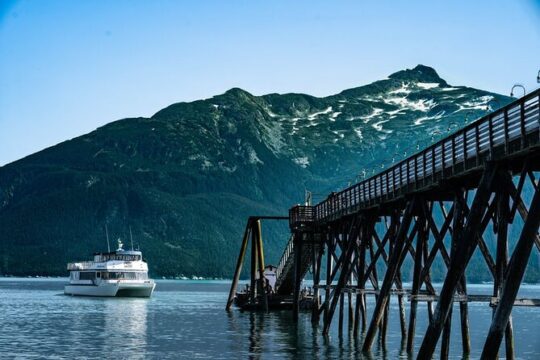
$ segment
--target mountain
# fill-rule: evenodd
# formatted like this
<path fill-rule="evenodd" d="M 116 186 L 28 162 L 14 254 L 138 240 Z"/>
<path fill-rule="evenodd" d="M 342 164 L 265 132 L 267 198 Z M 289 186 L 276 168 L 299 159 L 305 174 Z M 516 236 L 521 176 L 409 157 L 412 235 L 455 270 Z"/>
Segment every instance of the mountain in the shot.
<path fill-rule="evenodd" d="M 231 277 L 247 215 L 287 214 L 288 208 L 302 201 L 306 189 L 313 191 L 316 200 L 363 177 L 368 176 L 486 113 L 490 109 L 507 104 L 512 98 L 463 86 L 451 86 L 430 67 L 419 65 L 415 68 L 397 72 L 382 80 L 323 98 L 300 94 L 274 94 L 255 96 L 237 87 L 206 100 L 173 104 L 149 118 L 127 118 L 110 123 L 90 133 L 61 143 L 0 168 L 0 274 L 29 275 L 65 275 L 65 262 L 86 258 L 93 252 L 106 249 L 105 224 L 112 239 L 121 238 L 129 245 L 129 230 L 131 226 L 135 243 L 141 247 L 154 276 L 195 275 L 209 277 Z M 269 262 L 276 263 L 287 239 L 287 227 L 285 223 L 265 227 L 265 254 Z"/>

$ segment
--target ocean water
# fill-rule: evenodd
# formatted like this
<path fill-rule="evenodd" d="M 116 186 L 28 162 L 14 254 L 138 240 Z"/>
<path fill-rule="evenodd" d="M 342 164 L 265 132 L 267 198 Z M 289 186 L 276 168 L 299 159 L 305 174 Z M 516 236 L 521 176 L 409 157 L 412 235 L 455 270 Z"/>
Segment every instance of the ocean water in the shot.
<path fill-rule="evenodd" d="M 348 329 L 346 314 L 343 335 L 339 336 L 336 315 L 328 338 L 321 335 L 322 325 L 312 326 L 308 312 L 301 314 L 299 322 L 294 325 L 290 312 L 256 313 L 242 312 L 236 309 L 229 313 L 223 311 L 230 285 L 228 281 L 195 281 L 159 280 L 153 297 L 149 299 L 69 297 L 62 294 L 65 279 L 29 279 L 1 278 L 0 283 L 0 359 L 50 359 L 71 358 L 140 359 L 213 358 L 217 359 L 272 358 L 346 359 L 361 358 L 362 337 L 356 339 Z M 515 307 L 513 312 L 516 356 L 523 359 L 540 359 L 540 308 L 526 307 Z M 392 299 L 386 348 L 376 340 L 370 358 L 378 359 L 408 358 L 401 347 L 397 301 Z M 469 303 L 472 348 L 471 359 L 478 358 L 490 323 L 492 311 L 488 305 L 481 303 Z M 457 306 L 454 312 L 451 345 L 451 358 L 461 358 L 461 344 Z M 424 304 L 420 302 L 417 332 L 415 339 L 416 349 L 420 345 L 427 323 L 427 311 Z M 520 297 L 540 298 L 540 285 L 522 285 Z M 490 294 L 491 285 L 469 285 L 469 293 Z M 372 298 L 368 303 L 368 310 L 373 310 L 374 303 Z"/>

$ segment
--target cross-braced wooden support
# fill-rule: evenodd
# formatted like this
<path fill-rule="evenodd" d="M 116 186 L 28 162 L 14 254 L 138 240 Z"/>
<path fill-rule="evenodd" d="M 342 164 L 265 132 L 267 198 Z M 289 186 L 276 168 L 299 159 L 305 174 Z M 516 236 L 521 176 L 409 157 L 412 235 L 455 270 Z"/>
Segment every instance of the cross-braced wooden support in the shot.
<path fill-rule="evenodd" d="M 237 261 L 233 278 L 225 310 L 229 311 L 237 295 L 237 289 L 247 249 L 251 239 L 250 285 L 248 294 L 249 298 L 249 305 L 255 308 L 261 308 L 266 311 L 269 311 L 268 291 L 267 284 L 264 273 L 265 269 L 264 249 L 263 244 L 261 224 L 261 220 L 288 220 L 288 217 L 272 216 L 259 216 L 248 218 L 241 244 L 239 255 Z"/>
<path fill-rule="evenodd" d="M 388 296 L 398 270 L 404 258 L 406 248 L 408 247 L 408 243 L 406 246 L 407 236 L 417 201 L 414 197 L 409 203 L 406 210 L 398 232 L 395 244 L 381 288 L 368 330 L 364 340 L 363 351 L 369 351 L 371 347 L 376 332 L 383 315 L 383 311 L 388 301 Z"/>
<path fill-rule="evenodd" d="M 478 231 L 480 227 L 482 218 L 486 210 L 492 192 L 493 184 L 496 174 L 496 167 L 490 164 L 486 169 L 480 181 L 470 212 L 469 212 L 463 234 L 460 238 L 460 242 L 456 248 L 455 255 L 451 260 L 449 269 L 442 288 L 434 315 L 434 319 L 429 325 L 418 354 L 418 358 L 431 358 L 434 351 L 442 330 L 450 311 L 458 284 L 464 273 L 467 264 L 474 251 L 478 242 L 477 237 Z"/>
<path fill-rule="evenodd" d="M 351 223 L 348 233 L 346 234 L 347 240 L 346 250 L 342 252 L 338 263 L 336 269 L 341 268 L 339 279 L 336 287 L 330 296 L 331 300 L 323 328 L 323 333 L 327 335 L 330 325 L 338 300 L 342 298 L 342 290 L 349 278 L 350 272 L 353 268 L 350 260 L 355 250 L 358 245 L 357 240 L 361 225 L 361 221 L 360 218 L 355 218 Z"/>
<path fill-rule="evenodd" d="M 338 334 L 342 334 L 348 307 L 349 326 L 354 337 L 365 332 L 362 350 L 368 353 L 377 334 L 384 348 L 388 329 L 390 296 L 397 295 L 402 343 L 411 357 L 415 351 L 415 336 L 420 303 L 426 302 L 429 324 L 418 350 L 418 359 L 431 358 L 442 336 L 440 358 L 449 358 L 454 303 L 459 304 L 462 351 L 465 356 L 471 352 L 469 325 L 468 302 L 483 301 L 493 307 L 493 321 L 484 349 L 484 358 L 491 358 L 498 354 L 501 341 L 505 338 L 506 358 L 514 358 L 514 330 L 510 314 L 514 303 L 538 306 L 540 299 L 515 299 L 528 259 L 534 246 L 540 251 L 539 220 L 539 185 L 535 175 L 540 169 L 540 92 L 536 91 L 461 130 L 374 176 L 329 197 L 315 206 L 296 206 L 290 210 L 290 225 L 293 233 L 299 232 L 301 240 L 316 227 L 322 246 L 317 253 L 310 253 L 313 273 L 315 301 L 311 319 L 316 323 L 324 310 L 322 333 L 329 334 L 334 314 L 338 311 Z M 468 292 L 465 270 L 476 249 L 494 283 L 492 295 L 475 295 Z M 517 215 L 525 222 L 518 244 L 510 255 L 508 242 L 509 226 Z M 434 264 L 447 267 L 442 289 L 438 292 L 432 284 L 432 269 Z M 409 271 L 400 269 L 407 256 L 412 262 L 412 288 L 404 289 L 402 275 L 408 275 Z M 326 261 L 325 286 L 319 285 L 323 253 Z M 369 316 L 365 297 L 374 295 L 375 305 Z M 405 316 L 406 299 L 410 304 L 408 325 Z M 324 303 L 319 305 L 319 289 L 324 289 Z M 299 262 L 301 250 L 300 243 L 296 255 Z M 299 280 L 294 284 L 298 294 Z"/>
<path fill-rule="evenodd" d="M 419 358 L 430 357 L 440 338 L 442 338 L 440 358 L 447 359 L 450 353 L 452 307 L 455 302 L 459 304 L 462 350 L 464 356 L 470 353 L 468 301 L 488 301 L 494 308 L 494 322 L 490 342 L 500 342 L 497 326 L 505 325 L 502 333 L 506 338 L 506 357 L 513 358 L 513 331 L 509 312 L 515 299 L 510 287 L 506 287 L 506 299 L 503 295 L 511 264 L 514 276 L 518 278 L 526 261 L 508 263 L 508 225 L 515 214 L 527 221 L 523 243 L 531 247 L 539 243 L 538 226 L 534 221 L 538 209 L 532 206 L 530 214 L 520 195 L 529 178 L 534 190 L 538 193 L 538 185 L 533 173 L 524 168 L 515 186 L 510 171 L 506 168 L 488 164 L 471 197 L 470 188 L 456 186 L 452 193 L 441 198 L 414 197 L 389 211 L 374 209 L 345 217 L 318 230 L 318 235 L 323 246 L 311 255 L 314 285 L 315 305 L 312 311 L 312 321 L 317 324 L 320 313 L 324 312 L 322 332 L 328 335 L 336 310 L 338 318 L 338 334 L 342 335 L 346 317 L 353 336 L 358 336 L 361 331 L 365 333 L 362 351 L 369 352 L 377 333 L 384 348 L 388 329 L 390 296 L 397 295 L 402 345 L 412 355 L 415 349 L 415 336 L 419 303 L 426 302 L 428 311 L 429 325 L 418 354 Z M 493 296 L 467 294 L 465 270 L 476 248 L 494 281 Z M 442 291 L 438 294 L 431 282 L 431 267 L 438 260 L 448 269 Z M 406 257 L 412 260 L 412 289 L 405 289 L 402 282 L 401 267 Z M 497 253 L 492 255 L 484 234 L 487 229 L 494 229 Z M 376 301 L 368 327 L 368 313 L 365 296 L 374 295 Z M 323 253 L 326 258 L 326 286 L 319 286 Z M 522 254 L 515 251 L 511 259 L 527 257 L 531 250 L 523 245 Z M 405 299 L 410 303 L 408 325 L 405 318 Z M 318 304 L 319 288 L 324 288 L 324 303 Z M 504 299 L 507 313 L 497 310 Z M 382 284 L 378 281 L 381 268 L 384 272 Z M 434 312 L 432 306 L 436 302 L 437 306 Z"/>
<path fill-rule="evenodd" d="M 504 332 L 508 327 L 512 306 L 516 298 L 535 239 L 538 235 L 538 231 L 540 224 L 540 192 L 538 188 L 532 201 L 530 210 L 515 248 L 506 273 L 499 302 L 496 309 L 482 353 L 482 359 L 491 359 L 495 357 L 498 351 Z"/>

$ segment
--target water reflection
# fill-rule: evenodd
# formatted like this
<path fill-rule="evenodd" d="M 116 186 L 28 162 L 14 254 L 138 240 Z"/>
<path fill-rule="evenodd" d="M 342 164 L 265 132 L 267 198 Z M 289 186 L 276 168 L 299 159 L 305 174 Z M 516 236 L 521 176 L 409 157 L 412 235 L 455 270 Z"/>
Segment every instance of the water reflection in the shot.
<path fill-rule="evenodd" d="M 260 358 L 263 346 L 262 342 L 262 338 L 264 330 L 264 319 L 262 313 L 251 312 L 249 315 L 250 328 L 249 341 L 249 359 L 258 359 Z"/>
<path fill-rule="evenodd" d="M 144 358 L 147 342 L 147 313 L 148 299 L 127 299 L 76 298 L 66 297 L 64 304 L 67 312 L 76 315 L 66 319 L 64 331 L 68 343 L 73 344 L 83 345 L 84 349 L 82 355 L 91 357 L 101 355 L 112 357 L 126 358 L 129 353 L 129 358 L 135 359 Z"/>
<path fill-rule="evenodd" d="M 101 314 L 104 318 L 104 326 L 103 331 L 105 339 L 103 353 L 117 353 L 120 357 L 125 356 L 126 349 L 130 354 L 130 358 L 144 358 L 144 351 L 147 346 L 147 311 L 148 299 L 107 299 L 103 304 L 103 311 Z M 121 348 L 111 349 L 111 342 L 123 344 Z"/>
<path fill-rule="evenodd" d="M 59 358 L 182 359 L 218 358 L 223 359 L 267 358 L 294 359 L 378 359 L 415 358 L 407 355 L 401 340 L 398 302 L 391 299 L 386 348 L 376 338 L 371 355 L 362 354 L 363 336 L 361 330 L 357 336 L 350 330 L 346 311 L 343 334 L 339 336 L 337 316 L 332 323 L 328 338 L 322 335 L 322 318 L 319 324 L 311 323 L 311 313 L 301 313 L 297 324 L 293 323 L 291 311 L 264 313 L 241 312 L 236 309 L 227 314 L 223 309 L 228 293 L 228 283 L 208 285 L 182 282 L 165 282 L 160 284 L 162 291 L 157 291 L 152 299 L 97 299 L 57 296 L 62 291 L 63 283 L 58 281 L 36 282 L 30 284 L 26 281 L 0 280 L 0 323 L 4 324 L 0 336 L 0 358 Z M 540 358 L 540 344 L 536 336 L 540 331 L 538 308 L 515 307 L 514 312 L 516 358 Z M 492 308 L 480 303 L 469 303 L 471 330 L 471 358 L 478 358 L 492 317 Z M 454 309 L 453 313 L 450 355 L 461 359 L 461 339 L 459 309 Z M 429 317 L 425 305 L 419 308 L 414 346 L 417 352 L 427 327 Z M 529 291 L 520 296 L 531 298 L 540 298 L 540 286 L 522 287 Z M 475 293 L 491 293 L 492 286 L 470 286 Z M 375 299 L 369 298 L 367 302 L 369 322 Z M 499 355 L 504 357 L 504 348 Z"/>

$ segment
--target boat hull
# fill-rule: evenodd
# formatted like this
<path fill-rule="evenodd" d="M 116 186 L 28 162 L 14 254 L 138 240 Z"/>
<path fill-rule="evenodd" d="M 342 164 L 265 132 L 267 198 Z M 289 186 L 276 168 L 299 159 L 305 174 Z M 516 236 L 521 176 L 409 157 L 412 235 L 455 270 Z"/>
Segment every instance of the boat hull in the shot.
<path fill-rule="evenodd" d="M 65 286 L 64 291 L 65 295 L 80 296 L 109 297 L 151 297 L 156 284 L 153 282 L 137 283 L 125 283 L 119 282 L 103 283 L 95 285 L 86 285 L 70 284 Z"/>

